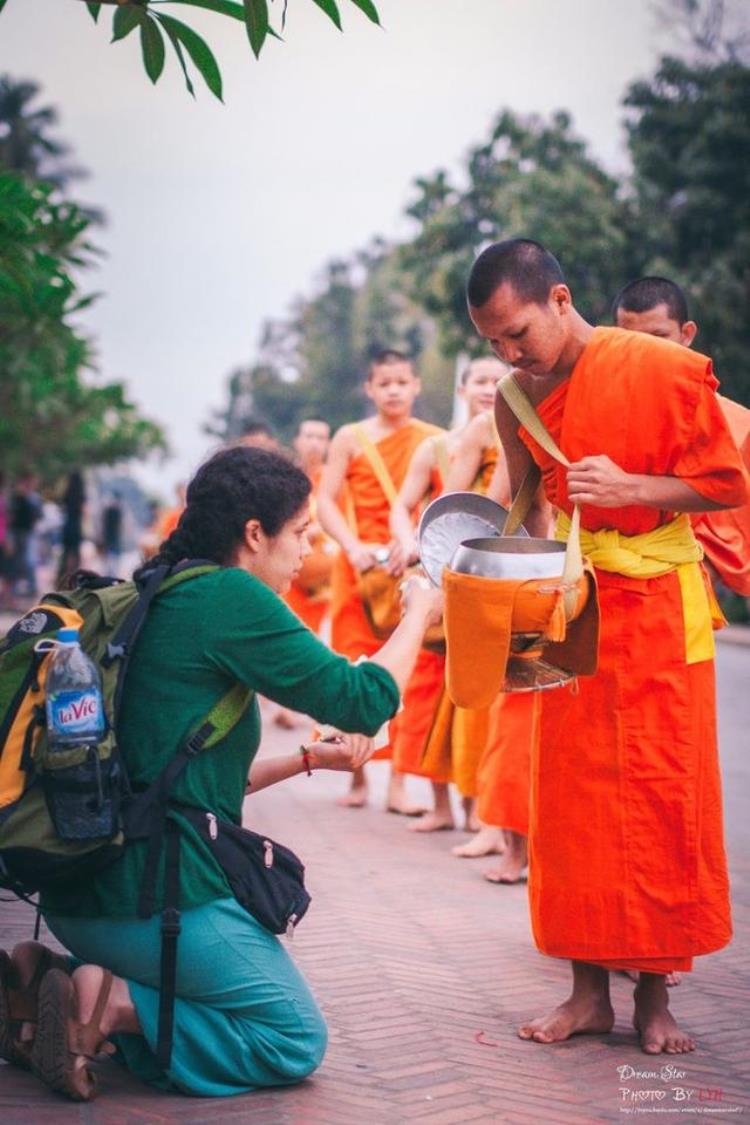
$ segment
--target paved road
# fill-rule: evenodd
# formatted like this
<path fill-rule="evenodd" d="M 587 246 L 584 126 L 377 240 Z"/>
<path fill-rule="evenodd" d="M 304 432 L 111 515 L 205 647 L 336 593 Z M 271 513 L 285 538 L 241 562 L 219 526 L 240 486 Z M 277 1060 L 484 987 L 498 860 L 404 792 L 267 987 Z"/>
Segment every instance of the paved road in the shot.
<path fill-rule="evenodd" d="M 683 1061 L 663 1060 L 684 1073 L 665 1078 L 622 1077 L 617 1068 L 661 1071 L 638 1050 L 628 1021 L 630 985 L 622 976 L 613 982 L 618 1021 L 610 1037 L 580 1039 L 551 1048 L 520 1042 L 513 1033 L 521 1018 L 544 1010 L 567 986 L 567 966 L 538 955 L 531 944 L 524 887 L 492 887 L 480 878 L 485 861 L 460 861 L 447 854 L 458 833 L 415 838 L 401 818 L 381 812 L 385 766 L 371 766 L 374 794 L 370 808 L 357 812 L 335 808 L 332 798 L 346 787 L 343 775 L 303 776 L 246 802 L 246 822 L 292 845 L 306 859 L 314 904 L 294 940 L 294 952 L 325 1010 L 331 1032 L 329 1054 L 317 1075 L 300 1086 L 220 1101 L 200 1101 L 159 1094 L 138 1085 L 111 1062 L 100 1067 L 102 1096 L 86 1108 L 58 1100 L 23 1072 L 0 1066 L 0 1121 L 5 1125 L 36 1125 L 231 1122 L 276 1125 L 373 1125 L 480 1123 L 580 1123 L 617 1121 L 641 1113 L 730 1121 L 750 1110 L 750 1068 L 745 1040 L 750 999 L 748 940 L 750 904 L 750 800 L 747 733 L 750 728 L 750 647 L 720 645 L 719 686 L 723 762 L 737 937 L 730 949 L 698 962 L 694 975 L 674 992 L 674 1009 L 699 1040 L 700 1050 Z M 27 907 L 2 905 L 0 945 L 26 937 L 32 921 Z M 297 735 L 269 732 L 265 753 L 296 746 Z"/>

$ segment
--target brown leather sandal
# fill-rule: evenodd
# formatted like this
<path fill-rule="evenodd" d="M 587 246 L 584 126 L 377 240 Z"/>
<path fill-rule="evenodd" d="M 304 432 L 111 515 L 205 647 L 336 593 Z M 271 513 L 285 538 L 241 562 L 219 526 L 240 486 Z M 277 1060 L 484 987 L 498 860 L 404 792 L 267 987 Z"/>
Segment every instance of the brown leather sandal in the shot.
<path fill-rule="evenodd" d="M 33 1035 L 26 1039 L 21 1037 L 24 1024 L 36 1023 L 39 987 L 44 976 L 53 967 L 66 973 L 70 972 L 68 958 L 49 949 L 39 942 L 27 941 L 15 946 L 10 957 L 4 950 L 0 950 L 0 1058 L 26 1069 L 30 1069 L 30 1058 Z"/>
<path fill-rule="evenodd" d="M 88 1063 L 101 1053 L 112 1054 L 117 1048 L 102 1036 L 100 1022 L 108 1000 L 113 978 L 112 973 L 105 969 L 91 1020 L 84 1025 L 74 1017 L 75 991 L 72 979 L 58 969 L 51 969 L 43 978 L 39 990 L 37 1030 L 31 1054 L 31 1067 L 35 1075 L 51 1088 L 77 1101 L 89 1101 L 95 1096 L 97 1087 L 95 1074 Z"/>

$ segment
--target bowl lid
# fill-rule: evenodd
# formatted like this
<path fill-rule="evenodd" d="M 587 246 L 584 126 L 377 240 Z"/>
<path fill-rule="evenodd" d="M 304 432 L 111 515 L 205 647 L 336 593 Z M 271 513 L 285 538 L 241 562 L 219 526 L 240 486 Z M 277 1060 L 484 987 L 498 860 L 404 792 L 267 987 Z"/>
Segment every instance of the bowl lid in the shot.
<path fill-rule="evenodd" d="M 446 493 L 436 499 L 425 509 L 420 520 L 417 534 L 421 564 L 431 581 L 437 586 L 441 584 L 443 570 L 450 562 L 461 543 L 468 539 L 501 537 L 508 513 L 506 509 L 488 497 L 469 491 Z M 527 531 L 522 526 L 515 535 L 527 538 Z"/>

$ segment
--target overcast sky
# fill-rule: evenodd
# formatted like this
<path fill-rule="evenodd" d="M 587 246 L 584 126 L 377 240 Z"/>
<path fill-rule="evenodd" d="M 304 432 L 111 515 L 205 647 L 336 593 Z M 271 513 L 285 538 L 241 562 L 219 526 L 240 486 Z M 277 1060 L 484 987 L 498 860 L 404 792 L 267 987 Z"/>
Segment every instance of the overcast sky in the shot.
<path fill-rule="evenodd" d="M 649 76 L 668 43 L 656 26 L 647 0 L 377 0 L 385 30 L 371 25 L 348 0 L 340 0 L 345 32 L 342 36 L 310 0 L 290 0 L 285 44 L 269 41 L 258 63 L 252 58 L 241 24 L 177 5 L 164 9 L 200 29 L 216 52 L 224 75 L 225 104 L 221 106 L 196 78 L 197 102 L 189 98 L 172 55 L 156 88 L 143 73 L 137 36 L 109 46 L 111 14 L 105 7 L 96 27 L 79 0 L 9 0 L 0 18 L 0 68 L 16 78 L 31 78 L 42 84 L 44 101 L 60 108 L 60 134 L 92 176 L 74 187 L 76 197 L 104 207 L 109 225 L 95 234 L 108 256 L 84 284 L 105 294 L 87 315 L 86 327 L 96 338 L 102 375 L 125 379 L 141 409 L 165 425 L 176 457 L 162 468 L 141 469 L 142 480 L 164 486 L 190 473 L 209 446 L 199 427 L 222 402 L 227 372 L 252 360 L 262 320 L 283 315 L 296 294 L 310 292 L 325 261 L 364 246 L 375 233 L 392 239 L 410 233 L 402 211 L 412 197 L 412 180 L 442 167 L 456 171 L 467 148 L 484 137 L 495 114 L 506 105 L 521 114 L 571 110 L 577 130 L 612 172 L 627 168 L 620 101 L 625 87 L 633 78 Z M 270 6 L 278 23 L 281 0 Z"/>

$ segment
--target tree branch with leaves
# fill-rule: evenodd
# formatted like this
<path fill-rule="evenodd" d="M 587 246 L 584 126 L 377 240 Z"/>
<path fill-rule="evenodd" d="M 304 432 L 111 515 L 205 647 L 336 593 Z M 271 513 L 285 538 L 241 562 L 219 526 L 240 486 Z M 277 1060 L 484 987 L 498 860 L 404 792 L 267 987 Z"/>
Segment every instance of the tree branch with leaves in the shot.
<path fill-rule="evenodd" d="M 154 84 L 158 81 L 164 70 L 167 46 L 171 47 L 182 72 L 188 92 L 194 97 L 192 67 L 198 72 L 210 90 L 219 100 L 223 100 L 222 76 L 216 57 L 206 41 L 193 28 L 170 12 L 175 9 L 203 10 L 243 23 L 252 52 L 258 58 L 268 38 L 281 39 L 286 23 L 288 0 L 281 0 L 280 31 L 272 27 L 268 0 L 95 0 L 69 0 L 74 3 L 84 3 L 96 24 L 106 8 L 114 8 L 112 15 L 112 43 L 123 40 L 138 30 L 143 64 L 147 75 Z M 338 0 L 311 0 L 339 30 L 343 29 Z M 373 23 L 380 26 L 379 14 L 373 0 L 348 0 Z M 0 0 L 1 12 L 10 0 Z"/>

